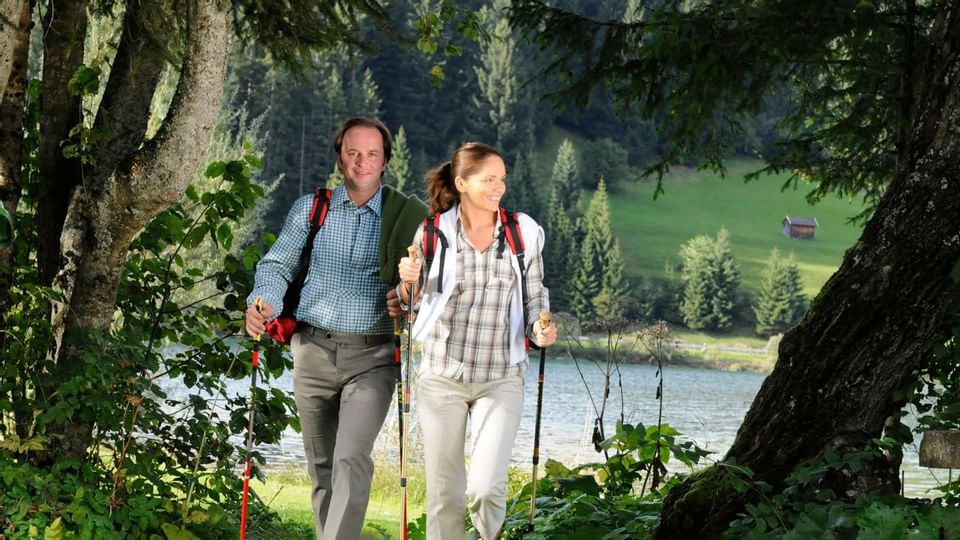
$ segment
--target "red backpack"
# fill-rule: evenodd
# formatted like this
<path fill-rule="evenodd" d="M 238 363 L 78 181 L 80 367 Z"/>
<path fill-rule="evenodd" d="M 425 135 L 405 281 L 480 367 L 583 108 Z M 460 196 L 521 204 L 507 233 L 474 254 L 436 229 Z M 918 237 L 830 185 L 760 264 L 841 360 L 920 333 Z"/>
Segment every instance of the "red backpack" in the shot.
<path fill-rule="evenodd" d="M 297 322 L 293 315 L 299 305 L 301 292 L 307 276 L 315 237 L 325 220 L 328 211 L 331 194 L 331 189 L 318 188 L 315 192 L 311 211 L 308 220 L 311 227 L 299 258 L 299 270 L 294 280 L 289 284 L 283 299 L 283 310 L 279 316 L 266 324 L 266 331 L 272 338 L 281 343 L 288 345 L 297 328 Z"/>

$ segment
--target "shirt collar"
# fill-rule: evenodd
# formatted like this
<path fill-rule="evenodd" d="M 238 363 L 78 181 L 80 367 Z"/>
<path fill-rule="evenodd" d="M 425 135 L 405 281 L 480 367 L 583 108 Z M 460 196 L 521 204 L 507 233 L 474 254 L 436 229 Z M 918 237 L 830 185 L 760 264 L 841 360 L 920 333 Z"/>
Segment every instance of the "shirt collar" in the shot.
<path fill-rule="evenodd" d="M 345 186 L 342 184 L 332 191 L 330 205 L 333 206 L 338 206 L 349 205 L 355 207 L 353 201 L 348 198 Z M 381 186 L 371 199 L 366 202 L 361 208 L 365 207 L 372 211 L 377 217 L 381 216 L 382 204 L 382 195 L 383 187 Z"/>

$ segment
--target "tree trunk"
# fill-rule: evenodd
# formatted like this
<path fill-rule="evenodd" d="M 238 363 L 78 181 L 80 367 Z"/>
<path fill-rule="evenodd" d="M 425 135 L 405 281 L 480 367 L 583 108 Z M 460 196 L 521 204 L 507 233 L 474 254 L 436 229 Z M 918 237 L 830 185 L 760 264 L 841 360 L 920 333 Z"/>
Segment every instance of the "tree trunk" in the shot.
<path fill-rule="evenodd" d="M 69 137 L 70 130 L 81 122 L 81 98 L 68 92 L 68 83 L 76 70 L 83 63 L 83 48 L 87 25 L 87 2 L 78 1 L 56 2 L 56 9 L 49 9 L 43 21 L 44 39 L 44 55 L 42 79 L 42 118 L 39 153 L 39 185 L 36 223 L 38 236 L 37 261 L 41 283 L 50 284 L 61 265 L 60 235 L 71 193 L 83 176 L 79 160 L 64 158 L 62 145 Z"/>
<path fill-rule="evenodd" d="M 20 174 L 22 163 L 23 125 L 30 31 L 32 26 L 30 2 L 23 0 L 19 2 L 19 12 L 14 19 L 16 26 L 9 44 L 9 70 L 0 91 L 0 202 L 12 218 L 16 220 L 16 210 L 21 191 Z M 0 328 L 6 328 L 6 318 L 11 302 L 10 289 L 14 282 L 14 259 L 16 255 L 15 246 L 0 249 Z M 25 404 L 26 387 L 21 386 L 0 393 L 0 400 L 9 398 L 13 406 L 14 425 L 18 436 L 25 438 L 28 434 L 27 427 L 32 421 L 32 412 Z M 8 332 L 0 332 L 0 350 L 8 350 Z"/>
<path fill-rule="evenodd" d="M 4 95 L 6 86 L 15 62 L 15 54 L 17 35 L 20 31 L 18 23 L 20 14 L 23 6 L 28 4 L 27 0 L 0 0 L 0 96 Z"/>
<path fill-rule="evenodd" d="M 64 323 L 64 345 L 60 350 L 57 361 L 58 369 L 66 373 L 81 366 L 81 352 L 71 338 L 81 338 L 91 331 L 104 331 L 109 328 L 115 308 L 116 291 L 130 243 L 147 221 L 181 198 L 190 180 L 200 165 L 218 114 L 226 72 L 229 23 L 229 3 L 223 1 L 193 0 L 189 5 L 187 42 L 181 77 L 167 117 L 157 136 L 126 160 L 98 186 L 79 186 L 71 200 L 62 238 L 64 253 L 71 253 L 72 269 L 58 285 L 71 293 Z M 74 420 L 54 429 L 64 435 L 59 453 L 67 457 L 85 456 L 91 435 L 91 423 Z"/>
<path fill-rule="evenodd" d="M 800 464 L 832 448 L 839 453 L 860 450 L 881 434 L 885 419 L 899 411 L 903 403 L 894 399 L 894 391 L 913 381 L 932 344 L 945 339 L 960 305 L 960 130 L 960 5 L 954 0 L 942 9 L 933 35 L 933 51 L 924 71 L 917 70 L 920 81 L 909 153 L 856 245 L 847 253 L 839 270 L 827 283 L 803 321 L 783 338 L 776 367 L 764 382 L 741 427 L 727 457 L 755 471 L 756 478 L 781 487 L 785 477 Z M 746 500 L 724 481 L 724 469 L 717 466 L 692 476 L 666 497 L 658 538 L 717 538 L 742 509 Z M 842 497 L 873 490 L 896 492 L 898 463 L 874 463 L 859 474 L 839 478 L 832 489 Z"/>
<path fill-rule="evenodd" d="M 1 39 L 5 42 L 0 59 L 0 69 L 6 69 L 6 74 L 0 72 L 0 147 L 0 203 L 12 217 L 16 217 L 16 209 L 20 194 L 20 170 L 22 162 L 22 135 L 25 91 L 26 87 L 27 65 L 31 24 L 29 2 L 25 0 L 14 2 L 5 0 L 3 16 L 12 19 L 16 30 L 10 33 L 10 39 L 7 43 L 6 25 L 0 21 L 0 26 L 3 30 Z M 0 316 L 6 312 L 9 305 L 9 289 L 12 283 L 13 261 L 14 249 L 10 247 L 5 249 L 0 248 Z M 18 4 L 19 11 L 13 18 L 6 11 L 8 4 Z M 4 345 L 0 334 L 0 348 Z"/>

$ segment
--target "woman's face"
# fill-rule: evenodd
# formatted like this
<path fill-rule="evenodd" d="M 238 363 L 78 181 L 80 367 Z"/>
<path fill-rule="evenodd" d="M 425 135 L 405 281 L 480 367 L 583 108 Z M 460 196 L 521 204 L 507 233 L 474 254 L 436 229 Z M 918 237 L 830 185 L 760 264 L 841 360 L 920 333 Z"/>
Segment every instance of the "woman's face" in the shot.
<path fill-rule="evenodd" d="M 456 189 L 460 192 L 460 204 L 468 208 L 497 212 L 499 208 L 499 203 L 506 190 L 506 171 L 504 161 L 499 156 L 490 156 L 479 163 L 479 168 L 467 177 L 459 176 L 455 178 Z"/>

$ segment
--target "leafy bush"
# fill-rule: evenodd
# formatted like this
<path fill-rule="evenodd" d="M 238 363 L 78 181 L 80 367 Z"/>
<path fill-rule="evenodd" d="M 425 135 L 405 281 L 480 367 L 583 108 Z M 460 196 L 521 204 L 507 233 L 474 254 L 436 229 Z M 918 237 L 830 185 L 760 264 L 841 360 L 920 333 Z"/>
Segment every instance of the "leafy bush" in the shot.
<path fill-rule="evenodd" d="M 27 203 L 18 220 L 18 258 L 0 363 L 0 528 L 7 539 L 44 537 L 51 538 L 222 538 L 236 536 L 241 488 L 238 472 L 243 449 L 235 443 L 246 433 L 247 396 L 230 395 L 224 381 L 250 378 L 251 352 L 236 339 L 254 266 L 263 253 L 257 246 L 246 247 L 239 256 L 231 254 L 235 230 L 264 191 L 250 181 L 250 167 L 260 165 L 252 155 L 239 160 L 210 164 L 205 175 L 218 185 L 203 193 L 191 186 L 185 200 L 155 217 L 133 243 L 119 287 L 113 323 L 108 332 L 93 332 L 63 345 L 83 352 L 80 361 L 57 379 L 48 368 L 58 343 L 48 316 L 59 300 L 52 288 L 40 285 L 32 258 L 34 209 Z M 277 442 L 286 426 L 297 427 L 294 400 L 284 392 L 261 385 L 256 394 L 255 444 Z M 94 427 L 83 459 L 58 459 L 50 450 L 61 441 L 48 437 L 46 429 L 69 418 L 78 418 Z M 268 381 L 293 366 L 276 346 L 264 344 L 262 374 Z M 276 527 L 276 519 L 254 495 L 251 511 L 251 538 Z M 204 269 L 196 254 L 208 246 L 220 253 L 220 262 Z M 165 381 L 185 387 L 183 395 L 167 395 Z M 190 293 L 206 282 L 211 293 L 199 298 Z M 264 459 L 254 451 L 256 464 Z"/>
<path fill-rule="evenodd" d="M 536 488 L 536 508 L 532 532 L 529 528 L 531 486 L 530 482 L 514 497 L 507 501 L 508 513 L 501 538 L 552 539 L 594 538 L 605 540 L 648 537 L 658 525 L 663 496 L 680 481 L 681 475 L 666 476 L 666 465 L 672 457 L 690 468 L 708 453 L 691 442 L 677 442 L 678 431 L 666 424 L 655 426 L 631 425 L 618 422 L 615 434 L 601 443 L 601 447 L 614 453 L 603 463 L 586 464 L 571 469 L 551 459 L 545 463 L 545 477 L 538 480 Z M 661 485 L 655 481 L 658 477 L 665 479 Z"/>

